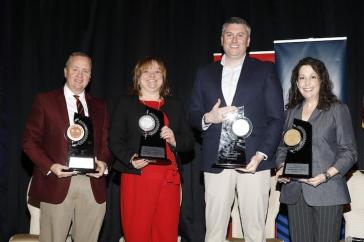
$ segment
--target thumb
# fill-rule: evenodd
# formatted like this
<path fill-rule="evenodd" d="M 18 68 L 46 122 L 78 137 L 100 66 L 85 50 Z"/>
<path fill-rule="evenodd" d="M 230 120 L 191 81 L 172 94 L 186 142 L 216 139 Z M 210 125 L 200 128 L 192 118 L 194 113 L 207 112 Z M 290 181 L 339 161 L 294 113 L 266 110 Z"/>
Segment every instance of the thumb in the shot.
<path fill-rule="evenodd" d="M 215 109 L 219 108 L 219 107 L 221 103 L 221 101 L 219 97 L 216 103 L 213 107 L 213 109 Z"/>

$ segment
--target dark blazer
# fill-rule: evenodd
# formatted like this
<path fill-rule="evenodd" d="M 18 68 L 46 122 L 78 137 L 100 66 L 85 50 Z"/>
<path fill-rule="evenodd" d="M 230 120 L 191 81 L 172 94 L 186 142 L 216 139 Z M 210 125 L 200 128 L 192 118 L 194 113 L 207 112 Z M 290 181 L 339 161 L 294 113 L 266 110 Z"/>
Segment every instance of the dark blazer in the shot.
<path fill-rule="evenodd" d="M 126 173 L 140 174 L 140 170 L 136 169 L 131 165 L 130 160 L 135 153 L 138 153 L 140 142 L 141 133 L 138 124 L 138 120 L 145 112 L 145 106 L 139 102 L 139 98 L 136 96 L 121 96 L 115 106 L 111 119 L 109 138 L 109 146 L 116 159 L 116 160 L 112 167 L 119 172 Z M 169 127 L 173 130 L 176 141 L 176 147 L 170 146 L 176 157 L 178 167 L 181 168 L 181 163 L 178 153 L 192 150 L 194 145 L 193 135 L 187 121 L 182 102 L 172 97 L 166 97 L 164 105 L 159 109 L 166 114 L 169 120 Z"/>
<path fill-rule="evenodd" d="M 65 199 L 70 185 L 71 177 L 63 178 L 59 178 L 53 174 L 47 175 L 53 163 L 66 164 L 68 148 L 68 143 L 65 137 L 65 132 L 69 125 L 69 121 L 65 97 L 63 89 L 59 89 L 50 92 L 39 94 L 35 97 L 33 104 L 31 113 L 27 121 L 23 138 L 23 147 L 24 151 L 35 164 L 29 196 L 39 201 L 56 204 L 60 203 Z M 102 101 L 95 99 L 86 93 L 86 102 L 93 125 L 95 153 L 98 159 L 108 163 L 111 159 L 111 154 L 108 148 L 108 128 L 109 122 L 106 104 Z M 90 178 L 93 193 L 96 201 L 100 203 L 104 202 L 106 198 L 106 181 L 104 177 L 98 178 Z"/>
<path fill-rule="evenodd" d="M 270 63 L 258 61 L 247 56 L 244 61 L 233 101 L 232 106 L 245 106 L 245 116 L 249 118 L 253 125 L 253 129 L 252 133 L 246 140 L 246 159 L 249 160 L 258 151 L 265 153 L 269 158 L 261 162 L 257 169 L 258 171 L 273 168 L 275 159 L 275 152 L 280 140 L 284 121 L 283 98 L 281 85 L 276 76 L 274 66 Z M 223 67 L 219 61 L 208 65 L 198 71 L 192 93 L 190 107 L 190 116 L 192 125 L 201 130 L 201 123 L 203 115 L 211 110 L 219 97 L 222 102 L 220 106 L 226 106 L 221 87 L 222 72 Z M 203 132 L 202 157 L 203 165 L 202 170 L 208 172 L 217 173 L 222 171 L 222 169 L 211 167 L 216 162 L 221 130 L 221 124 L 212 124 L 207 130 Z"/>
<path fill-rule="evenodd" d="M 315 109 L 308 121 L 312 126 L 312 177 L 324 172 L 330 167 L 333 166 L 340 172 L 327 182 L 315 187 L 304 183 L 293 181 L 286 184 L 282 185 L 280 202 L 290 204 L 295 204 L 299 198 L 301 191 L 307 204 L 314 206 L 325 206 L 345 204 L 350 202 L 350 198 L 346 182 L 345 175 L 350 168 L 355 164 L 357 157 L 356 144 L 350 114 L 346 105 L 339 103 L 335 103 L 326 111 Z M 294 108 L 287 110 L 286 115 L 285 129 L 291 127 L 294 119 L 301 119 L 302 113 L 302 105 L 300 104 Z M 282 140 L 277 151 L 277 166 L 284 162 L 287 154 L 287 149 Z"/>

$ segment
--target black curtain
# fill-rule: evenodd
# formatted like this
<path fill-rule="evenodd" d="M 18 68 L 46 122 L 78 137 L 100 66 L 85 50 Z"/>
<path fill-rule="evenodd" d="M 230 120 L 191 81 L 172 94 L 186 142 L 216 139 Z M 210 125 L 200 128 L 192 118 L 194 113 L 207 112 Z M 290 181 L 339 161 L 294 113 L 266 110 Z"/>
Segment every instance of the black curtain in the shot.
<path fill-rule="evenodd" d="M 231 16 L 240 16 L 246 18 L 252 26 L 252 33 L 250 50 L 273 50 L 273 40 L 348 36 L 348 103 L 352 116 L 360 154 L 358 167 L 363 168 L 364 133 L 360 126 L 362 100 L 364 92 L 363 54 L 364 20 L 364 1 L 350 0 L 299 0 L 295 1 L 283 0 L 187 0 L 183 1 L 147 0 L 0 0 L 0 111 L 0 241 L 7 241 L 12 234 L 28 232 L 29 224 L 25 199 L 27 185 L 32 167 L 31 162 L 22 154 L 21 139 L 25 121 L 35 93 L 61 87 L 64 82 L 63 67 L 67 57 L 72 51 L 83 51 L 89 53 L 93 60 L 92 81 L 89 90 L 92 95 L 105 99 L 112 105 L 112 101 L 116 96 L 125 93 L 131 82 L 131 71 L 137 60 L 148 55 L 156 55 L 162 57 L 167 66 L 168 76 L 174 95 L 184 99 L 187 104 L 197 67 L 212 61 L 212 53 L 221 51 L 220 42 L 221 25 L 225 19 Z M 184 200 L 180 228 L 185 241 L 202 241 L 204 228 L 203 187 L 199 171 L 199 144 L 196 142 L 196 155 L 184 164 Z M 100 241 L 115 241 L 120 235 L 118 200 L 118 174 L 112 174 L 109 178 L 108 209 Z"/>

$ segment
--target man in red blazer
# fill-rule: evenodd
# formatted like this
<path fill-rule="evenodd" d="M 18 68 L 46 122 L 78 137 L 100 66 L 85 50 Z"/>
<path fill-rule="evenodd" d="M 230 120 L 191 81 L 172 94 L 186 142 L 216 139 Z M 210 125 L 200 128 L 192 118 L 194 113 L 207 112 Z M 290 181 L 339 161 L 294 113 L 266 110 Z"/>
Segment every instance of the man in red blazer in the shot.
<path fill-rule="evenodd" d="M 74 242 L 88 242 L 97 241 L 106 209 L 106 181 L 104 176 L 107 172 L 107 166 L 112 157 L 108 147 L 108 127 L 109 123 L 106 105 L 103 101 L 95 99 L 84 91 L 90 81 L 91 73 L 91 58 L 85 54 L 80 52 L 71 53 L 64 69 L 64 73 L 66 80 L 65 86 L 61 89 L 39 94 L 35 98 L 31 113 L 26 124 L 23 140 L 23 149 L 35 165 L 29 196 L 41 202 L 40 209 L 40 242 L 64 242 L 72 223 L 72 236 Z M 93 135 L 96 173 L 82 175 L 68 170 L 67 162 L 69 142 L 66 138 L 66 129 L 74 123 L 74 116 L 78 111 L 75 94 L 82 103 L 84 116 L 90 117 L 93 128 Z"/>

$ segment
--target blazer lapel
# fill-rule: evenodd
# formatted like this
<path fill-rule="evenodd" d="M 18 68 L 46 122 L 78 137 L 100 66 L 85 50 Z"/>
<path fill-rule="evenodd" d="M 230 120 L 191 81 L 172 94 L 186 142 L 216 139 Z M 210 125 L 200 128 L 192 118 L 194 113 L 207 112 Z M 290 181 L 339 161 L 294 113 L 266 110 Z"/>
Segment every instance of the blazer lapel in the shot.
<path fill-rule="evenodd" d="M 302 120 L 302 114 L 303 108 L 303 104 L 299 104 L 299 106 L 298 104 L 296 108 L 295 106 L 294 114 L 294 118 Z M 322 112 L 322 110 L 315 108 L 308 120 L 308 122 L 312 122 L 312 120 L 316 119 L 321 112 Z"/>
<path fill-rule="evenodd" d="M 294 108 L 294 112 L 293 117 L 294 118 L 302 120 L 302 112 L 303 106 L 304 105 L 300 104 L 298 105 Z"/>
<path fill-rule="evenodd" d="M 94 135 L 94 139 L 95 139 L 96 131 L 95 129 L 100 125 L 97 125 L 103 122 L 100 120 L 99 119 L 99 115 L 96 114 L 96 112 L 95 108 L 93 104 L 94 100 L 93 99 L 89 94 L 85 93 L 86 105 L 87 105 L 88 113 L 90 119 L 92 123 L 93 131 Z"/>
<path fill-rule="evenodd" d="M 311 122 L 317 118 L 322 111 L 323 110 L 321 110 L 316 107 L 309 118 L 308 121 Z"/>
<path fill-rule="evenodd" d="M 218 93 L 218 97 L 219 97 L 221 101 L 221 105 L 219 106 L 226 106 L 226 102 L 223 95 L 221 86 L 222 76 L 223 67 L 221 64 L 221 62 L 217 62 L 215 67 L 214 70 L 214 74 L 213 72 L 212 77 L 214 78 L 212 81 L 215 86 L 215 89 Z"/>
<path fill-rule="evenodd" d="M 140 101 L 138 96 L 133 96 L 134 101 L 133 102 L 134 106 L 135 104 L 135 109 L 133 110 L 136 110 L 137 114 L 142 114 L 146 112 L 146 105 L 145 105 Z"/>
<path fill-rule="evenodd" d="M 56 96 L 57 102 L 60 108 L 59 109 L 60 115 L 62 118 L 62 123 L 66 123 L 68 127 L 69 125 L 69 120 L 67 106 L 63 90 L 62 88 L 58 93 L 57 98 Z"/>
<path fill-rule="evenodd" d="M 248 56 L 246 56 L 241 70 L 234 97 L 233 96 L 232 106 L 242 105 L 243 104 L 247 104 L 247 103 L 249 99 L 249 86 L 253 83 L 249 83 L 251 78 L 250 77 L 248 72 L 249 68 L 251 70 L 250 60 Z"/>
<path fill-rule="evenodd" d="M 59 127 L 62 129 L 61 127 L 66 127 L 66 129 L 61 132 L 66 132 L 66 130 L 70 124 L 69 121 L 67 106 L 65 98 L 63 89 L 59 89 L 61 90 L 57 93 L 56 100 L 56 105 L 60 108 L 56 109 L 58 108 L 54 109 L 57 110 L 59 113 L 60 120 L 59 121 Z M 64 153 L 66 154 L 68 149 L 68 142 L 66 138 L 64 138 L 62 144 Z"/>
<path fill-rule="evenodd" d="M 92 102 L 93 101 L 90 95 L 86 93 L 85 92 L 85 96 L 87 108 L 89 117 L 93 120 L 91 121 L 94 122 L 94 119 L 92 118 L 96 115 L 93 115 L 94 111 L 92 107 L 93 107 Z"/>

